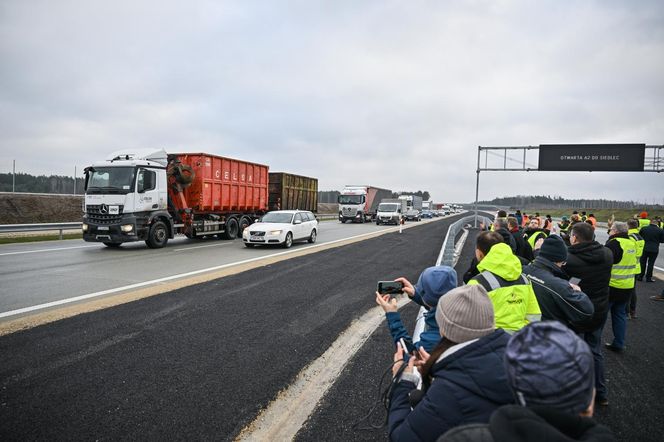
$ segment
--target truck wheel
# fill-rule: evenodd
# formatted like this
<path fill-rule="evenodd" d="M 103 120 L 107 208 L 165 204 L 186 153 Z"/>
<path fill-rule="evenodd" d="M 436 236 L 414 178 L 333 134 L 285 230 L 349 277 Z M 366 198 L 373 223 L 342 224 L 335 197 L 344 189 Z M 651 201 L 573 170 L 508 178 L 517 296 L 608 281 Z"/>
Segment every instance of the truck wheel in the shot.
<path fill-rule="evenodd" d="M 317 238 L 317 233 L 316 229 L 313 229 L 308 240 L 309 243 L 315 243 Z"/>
<path fill-rule="evenodd" d="M 225 232 L 223 234 L 225 239 L 230 240 L 236 239 L 238 235 L 239 228 L 239 224 L 236 218 L 232 217 L 227 220 L 225 228 Z"/>
<path fill-rule="evenodd" d="M 120 247 L 122 243 L 112 242 L 103 242 L 104 245 L 110 248 L 118 248 Z"/>
<path fill-rule="evenodd" d="M 252 220 L 248 217 L 244 216 L 240 218 L 239 225 L 239 229 L 238 236 L 241 237 L 243 233 L 243 232 L 248 226 L 252 224 Z"/>
<path fill-rule="evenodd" d="M 376 223 L 376 225 L 380 225 L 381 224 L 380 220 L 377 220 Z"/>
<path fill-rule="evenodd" d="M 363 223 L 361 224 L 365 223 L 365 215 L 363 214 L 361 214 L 360 219 L 360 223 Z"/>
<path fill-rule="evenodd" d="M 165 223 L 161 221 L 156 221 L 158 222 L 153 223 L 149 231 L 148 238 L 146 241 L 147 246 L 150 248 L 161 248 L 165 246 L 168 241 L 168 229 Z"/>
<path fill-rule="evenodd" d="M 290 232 L 287 233 L 283 246 L 285 248 L 289 248 L 292 246 L 293 240 L 292 233 Z"/>

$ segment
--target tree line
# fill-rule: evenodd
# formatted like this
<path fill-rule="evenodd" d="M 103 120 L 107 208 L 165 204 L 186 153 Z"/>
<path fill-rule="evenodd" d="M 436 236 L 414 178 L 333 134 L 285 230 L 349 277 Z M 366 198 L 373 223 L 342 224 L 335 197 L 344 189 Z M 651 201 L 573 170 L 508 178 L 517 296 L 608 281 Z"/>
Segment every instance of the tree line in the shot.
<path fill-rule="evenodd" d="M 18 173 L 14 176 L 10 173 L 0 173 L 0 191 L 5 192 L 40 193 L 67 194 L 80 194 L 84 193 L 84 178 L 78 176 L 75 184 L 74 177 L 53 175 L 49 176 L 42 175 L 36 176 L 24 173 Z"/>
<path fill-rule="evenodd" d="M 495 198 L 489 201 L 481 201 L 478 203 L 487 204 L 492 204 L 498 206 L 508 206 L 515 209 L 542 208 L 565 208 L 572 207 L 602 209 L 620 209 L 661 208 L 662 206 L 658 204 L 652 205 L 645 204 L 634 201 L 622 201 L 603 199 L 573 199 L 563 198 L 558 196 L 554 197 L 541 195 L 532 196 L 524 195 L 517 195 L 519 196 Z"/>

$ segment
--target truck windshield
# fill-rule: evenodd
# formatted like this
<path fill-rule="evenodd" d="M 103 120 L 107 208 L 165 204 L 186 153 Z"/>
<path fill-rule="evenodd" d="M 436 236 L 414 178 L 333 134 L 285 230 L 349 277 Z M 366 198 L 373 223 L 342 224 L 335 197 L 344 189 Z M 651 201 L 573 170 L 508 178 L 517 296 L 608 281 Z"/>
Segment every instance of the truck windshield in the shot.
<path fill-rule="evenodd" d="M 261 220 L 261 222 L 268 223 L 285 223 L 290 224 L 293 217 L 293 213 L 274 212 L 270 212 L 265 214 Z"/>
<path fill-rule="evenodd" d="M 126 194 L 132 191 L 134 181 L 135 167 L 99 167 L 89 169 L 87 179 L 86 192 L 99 194 L 112 193 Z"/>
<path fill-rule="evenodd" d="M 364 195 L 339 195 L 338 199 L 338 203 L 341 204 L 360 204 L 364 202 Z"/>
<path fill-rule="evenodd" d="M 396 212 L 400 207 L 400 205 L 396 204 L 389 204 L 383 203 L 379 205 L 378 210 L 378 211 L 385 212 Z"/>

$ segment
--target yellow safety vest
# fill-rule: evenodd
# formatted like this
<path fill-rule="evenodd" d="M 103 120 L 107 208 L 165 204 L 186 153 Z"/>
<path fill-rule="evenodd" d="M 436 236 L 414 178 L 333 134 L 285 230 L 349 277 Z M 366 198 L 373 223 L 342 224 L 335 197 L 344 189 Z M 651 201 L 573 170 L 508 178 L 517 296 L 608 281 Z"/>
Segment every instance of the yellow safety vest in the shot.
<path fill-rule="evenodd" d="M 644 219 L 640 218 L 638 219 L 639 223 L 639 229 L 646 226 L 650 224 L 650 220 L 648 219 Z"/>
<path fill-rule="evenodd" d="M 619 289 L 629 289 L 634 288 L 635 282 L 634 276 L 636 268 L 636 242 L 630 238 L 615 238 L 619 243 L 623 253 L 621 261 L 612 266 L 611 275 L 609 286 Z"/>
<path fill-rule="evenodd" d="M 542 231 L 537 231 L 539 232 L 534 232 L 532 235 L 528 236 L 527 241 L 530 245 L 534 251 L 536 240 L 543 236 L 544 238 L 548 237 L 546 233 Z"/>
<path fill-rule="evenodd" d="M 640 259 L 644 251 L 645 242 L 643 238 L 639 234 L 639 229 L 635 228 L 628 231 L 629 236 L 635 241 L 636 245 L 636 258 L 637 258 L 635 274 L 641 274 Z"/>

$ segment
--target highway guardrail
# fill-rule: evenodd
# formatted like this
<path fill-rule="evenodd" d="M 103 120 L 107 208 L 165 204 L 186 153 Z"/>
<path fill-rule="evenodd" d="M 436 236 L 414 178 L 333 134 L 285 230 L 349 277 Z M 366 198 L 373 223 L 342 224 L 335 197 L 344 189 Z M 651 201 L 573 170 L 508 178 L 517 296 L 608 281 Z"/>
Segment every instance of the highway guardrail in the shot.
<path fill-rule="evenodd" d="M 66 222 L 64 223 L 46 223 L 24 224 L 12 224 L 0 225 L 0 233 L 17 233 L 26 232 L 49 231 L 59 231 L 60 239 L 63 239 L 63 230 L 80 230 L 82 227 L 82 222 Z"/>

